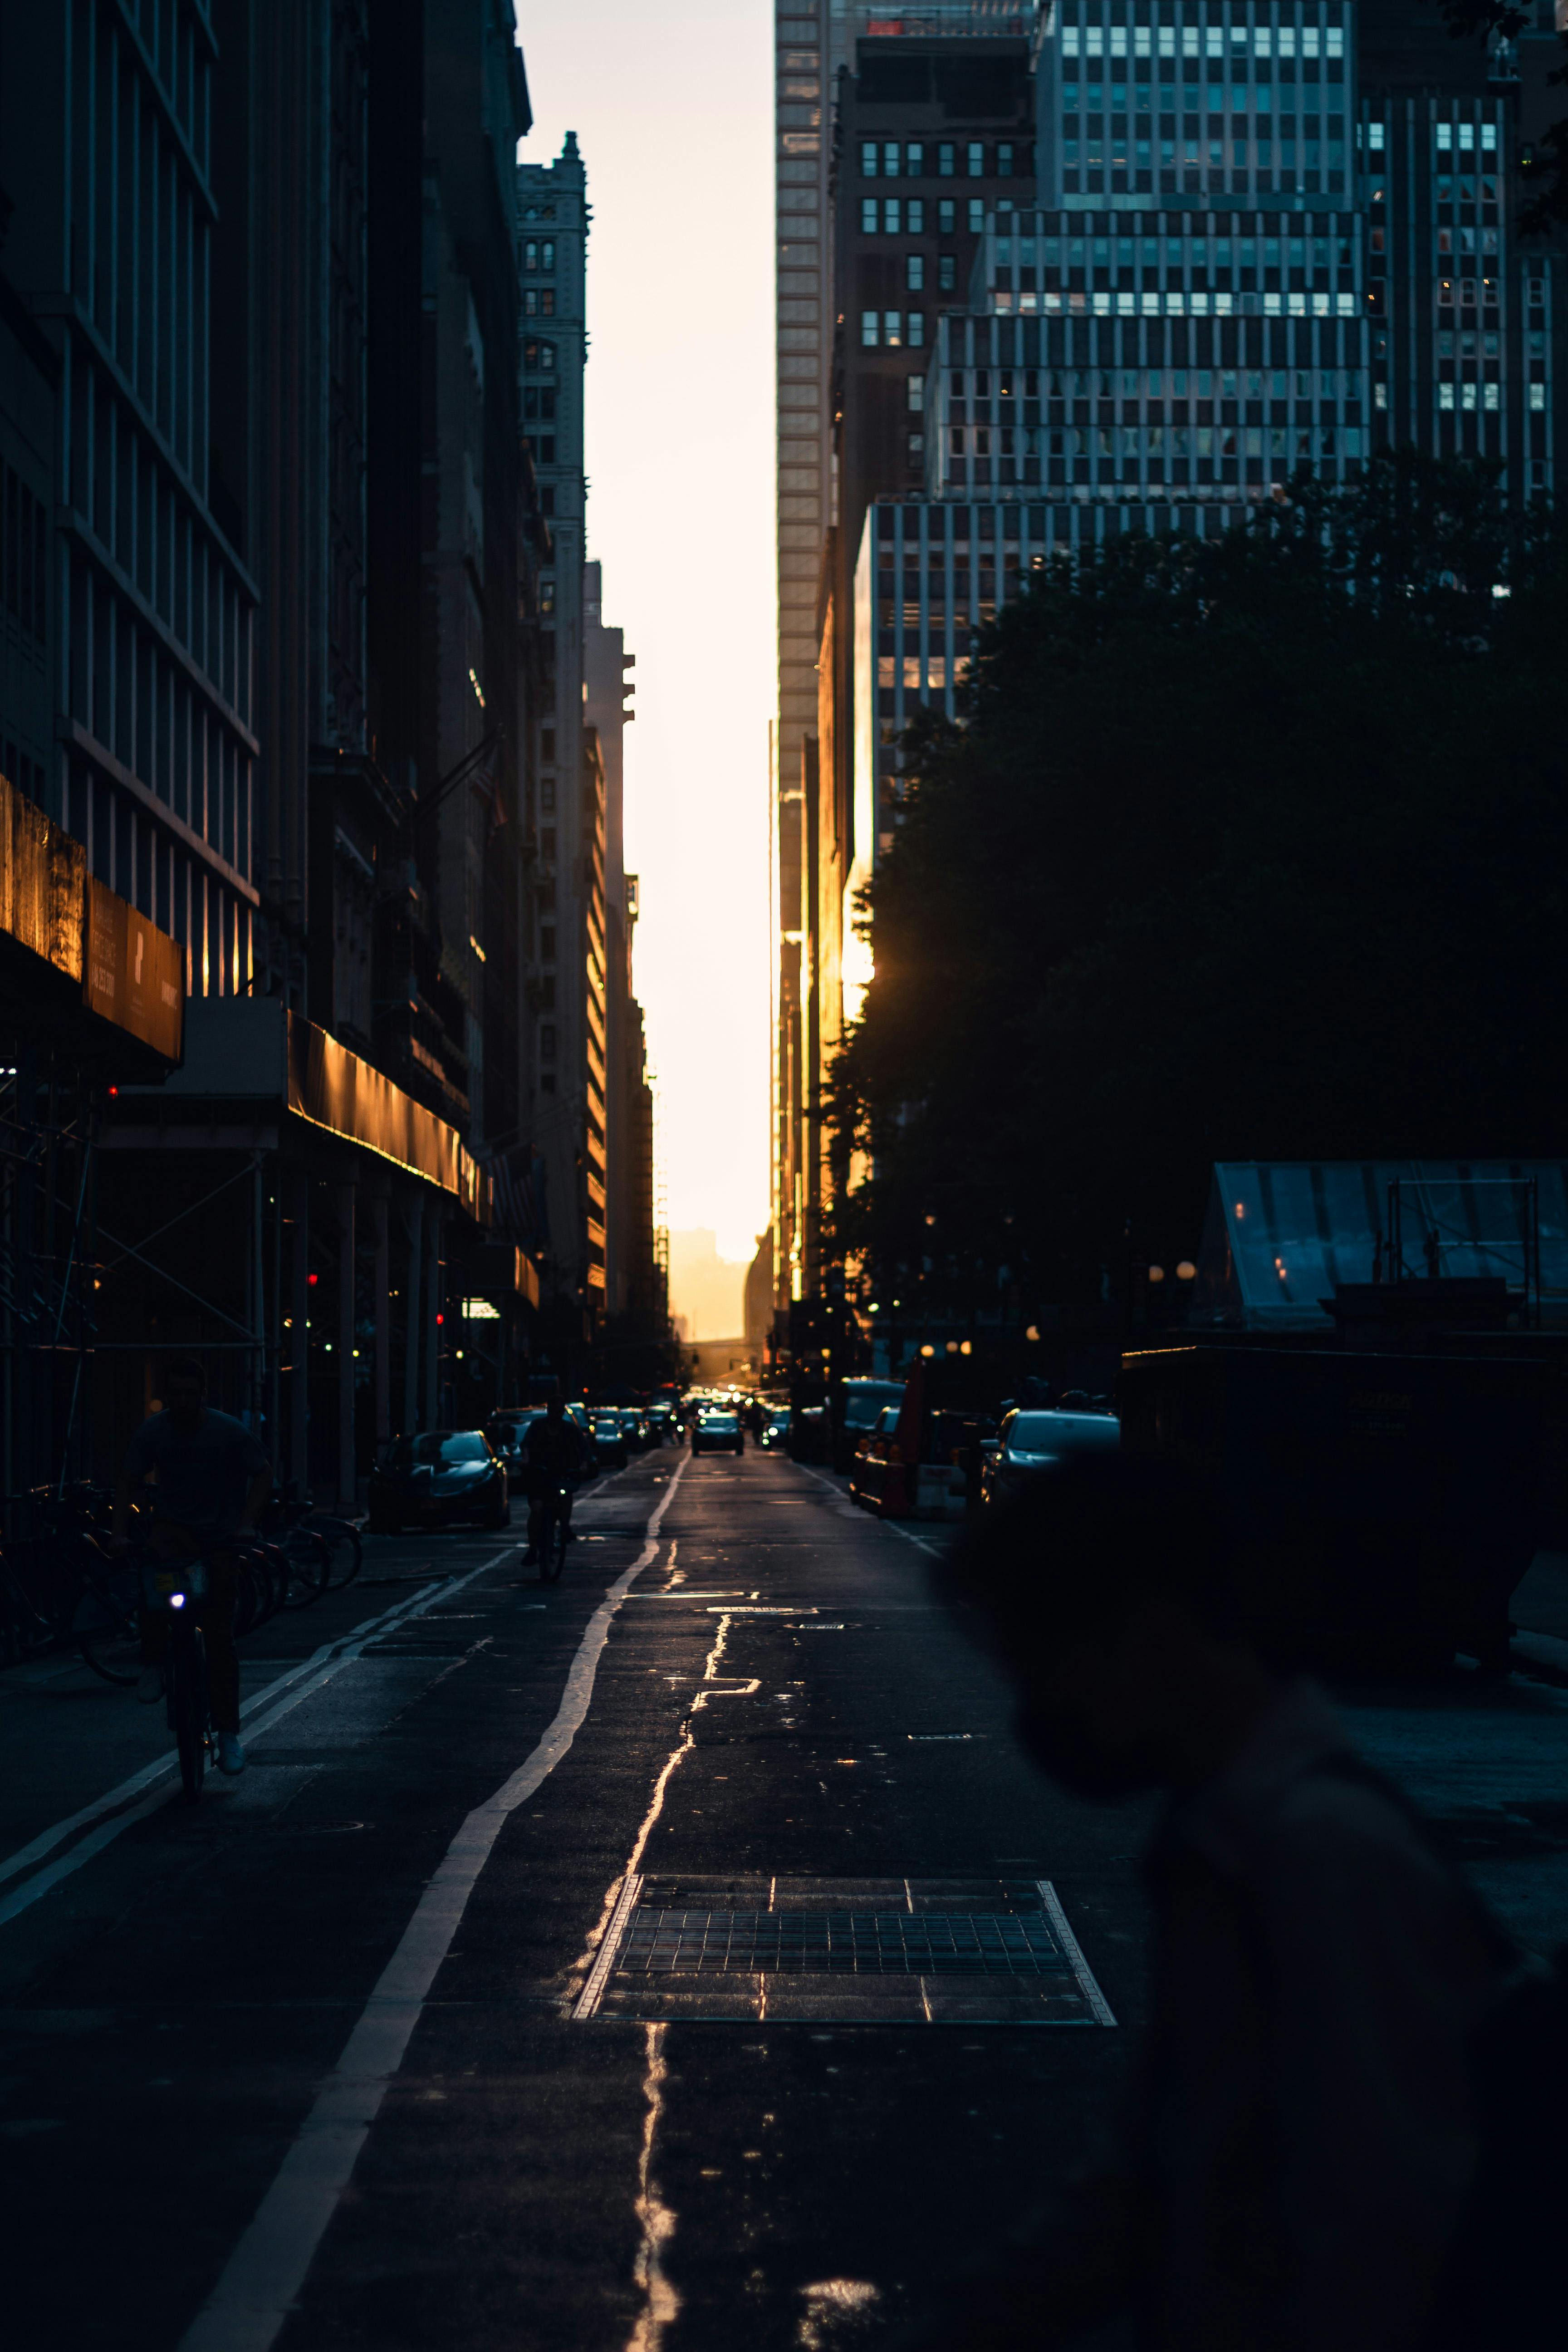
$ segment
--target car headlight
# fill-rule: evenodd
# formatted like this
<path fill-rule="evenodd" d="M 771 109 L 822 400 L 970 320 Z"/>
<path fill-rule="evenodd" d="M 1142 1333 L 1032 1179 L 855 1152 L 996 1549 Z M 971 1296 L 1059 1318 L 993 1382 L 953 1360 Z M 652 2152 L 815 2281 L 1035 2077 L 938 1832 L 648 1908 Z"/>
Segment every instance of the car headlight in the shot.
<path fill-rule="evenodd" d="M 1010 1450 L 1004 1458 L 1013 1465 L 1029 1467 L 1043 1466 L 1056 1462 L 1059 1458 L 1056 1454 L 1016 1451 Z"/>

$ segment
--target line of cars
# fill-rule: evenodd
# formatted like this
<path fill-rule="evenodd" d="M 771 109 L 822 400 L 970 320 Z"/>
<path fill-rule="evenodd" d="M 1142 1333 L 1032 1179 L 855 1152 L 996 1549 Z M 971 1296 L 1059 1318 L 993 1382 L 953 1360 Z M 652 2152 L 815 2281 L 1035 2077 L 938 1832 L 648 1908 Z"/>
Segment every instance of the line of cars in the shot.
<path fill-rule="evenodd" d="M 869 1424 L 862 1424 L 847 1470 L 851 1497 L 882 1516 L 900 1517 L 917 1509 L 923 1465 L 941 1465 L 952 1473 L 954 1495 L 966 1488 L 968 1500 L 985 1512 L 1002 1505 L 1035 1479 L 1066 1460 L 1120 1448 L 1121 1424 L 1113 1409 L 1069 1395 L 1052 1406 L 1006 1408 L 999 1423 L 984 1416 L 915 1410 L 916 1427 L 900 1430 L 902 1401 L 881 1401 Z"/>
<path fill-rule="evenodd" d="M 510 1521 L 510 1497 L 523 1487 L 522 1450 L 529 1428 L 546 1416 L 543 1404 L 502 1409 L 483 1430 L 430 1432 L 395 1438 L 384 1447 L 371 1475 L 367 1500 L 370 1533 L 396 1534 L 405 1528 L 474 1524 L 488 1529 L 504 1528 Z M 579 1433 L 588 1474 L 624 1466 L 633 1454 L 679 1439 L 679 1424 L 674 1402 L 658 1398 L 645 1407 L 567 1404 L 564 1411 Z"/>

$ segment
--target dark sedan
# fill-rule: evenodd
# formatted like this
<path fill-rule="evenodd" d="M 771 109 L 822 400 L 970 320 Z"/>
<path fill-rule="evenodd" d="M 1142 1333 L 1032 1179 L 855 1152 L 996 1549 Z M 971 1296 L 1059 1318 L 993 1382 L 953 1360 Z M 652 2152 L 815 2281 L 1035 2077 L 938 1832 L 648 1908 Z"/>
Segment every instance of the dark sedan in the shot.
<path fill-rule="evenodd" d="M 1033 1479 L 1061 1462 L 1081 1454 L 1118 1449 L 1121 1437 L 1119 1420 L 1110 1412 L 1051 1410 L 1016 1410 L 1003 1420 L 997 1439 L 982 1446 L 981 1502 L 985 1509 L 998 1505 Z"/>
<path fill-rule="evenodd" d="M 370 1531 L 395 1535 L 405 1526 L 430 1527 L 473 1521 L 488 1528 L 501 1528 L 510 1523 L 507 1475 L 502 1462 L 481 1431 L 427 1433 L 395 1439 L 385 1447 L 369 1482 L 368 1505 Z"/>
<path fill-rule="evenodd" d="M 739 1454 L 744 1453 L 744 1436 L 738 1416 L 730 1412 L 707 1412 L 699 1418 L 692 1430 L 691 1445 L 693 1454 L 709 1451 L 728 1451 Z"/>
<path fill-rule="evenodd" d="M 791 1433 L 792 1417 L 789 1409 L 773 1408 L 767 1412 L 758 1436 L 759 1446 L 764 1450 L 784 1450 L 786 1446 Z"/>

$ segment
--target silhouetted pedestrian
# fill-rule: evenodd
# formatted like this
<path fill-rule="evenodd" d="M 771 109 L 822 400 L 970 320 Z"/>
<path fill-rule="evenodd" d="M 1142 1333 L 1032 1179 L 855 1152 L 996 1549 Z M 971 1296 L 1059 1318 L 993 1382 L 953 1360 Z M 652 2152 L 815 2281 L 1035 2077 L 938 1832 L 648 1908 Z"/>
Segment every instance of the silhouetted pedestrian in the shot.
<path fill-rule="evenodd" d="M 1498 1948 L 1479 1909 L 1395 1793 L 1359 1757 L 1324 1693 L 1310 1680 L 1276 1671 L 1254 1645 L 1238 1605 L 1225 1529 L 1205 1492 L 1163 1465 L 1121 1456 L 1077 1463 L 1031 1490 L 973 1543 L 951 1578 L 1016 1685 L 1024 1739 L 1044 1767 L 1074 1791 L 1106 1796 L 1162 1788 L 1169 1801 L 1146 1861 L 1153 1914 L 1152 2011 L 1116 2165 L 1061 2203 L 1047 2226 L 965 2281 L 921 2342 L 964 2347 L 1063 2345 L 1121 2313 L 1139 2343 L 1166 2352 L 1415 2352 L 1431 2335 L 1447 2254 L 1475 2167 L 1468 2045 L 1498 1981 Z"/>

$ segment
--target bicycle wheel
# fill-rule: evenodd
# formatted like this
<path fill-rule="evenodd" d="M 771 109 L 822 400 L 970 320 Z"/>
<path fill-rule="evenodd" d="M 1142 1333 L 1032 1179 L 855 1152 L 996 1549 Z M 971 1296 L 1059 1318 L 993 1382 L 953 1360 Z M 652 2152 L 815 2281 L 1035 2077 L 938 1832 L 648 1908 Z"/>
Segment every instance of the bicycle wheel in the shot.
<path fill-rule="evenodd" d="M 323 1537 L 300 1525 L 289 1529 L 281 1548 L 288 1566 L 288 1584 L 282 1606 L 288 1609 L 300 1609 L 312 1604 L 323 1595 L 331 1580 L 331 1551 Z"/>
<path fill-rule="evenodd" d="M 134 1684 L 141 1670 L 141 1646 L 134 1571 L 86 1578 L 72 1613 L 70 1632 L 84 1663 L 108 1683 L 124 1686 Z"/>
<path fill-rule="evenodd" d="M 341 1589 L 351 1583 L 359 1573 L 363 1559 L 363 1545 L 360 1530 L 352 1522 L 324 1515 L 314 1515 L 307 1523 L 310 1531 L 319 1536 L 327 1544 L 329 1554 L 328 1584 L 333 1589 Z"/>
<path fill-rule="evenodd" d="M 199 1627 L 177 1627 L 171 1647 L 169 1676 L 169 1719 L 175 1735 L 184 1795 L 187 1802 L 195 1803 L 200 1797 L 207 1762 L 209 1736 L 205 1648 Z"/>

